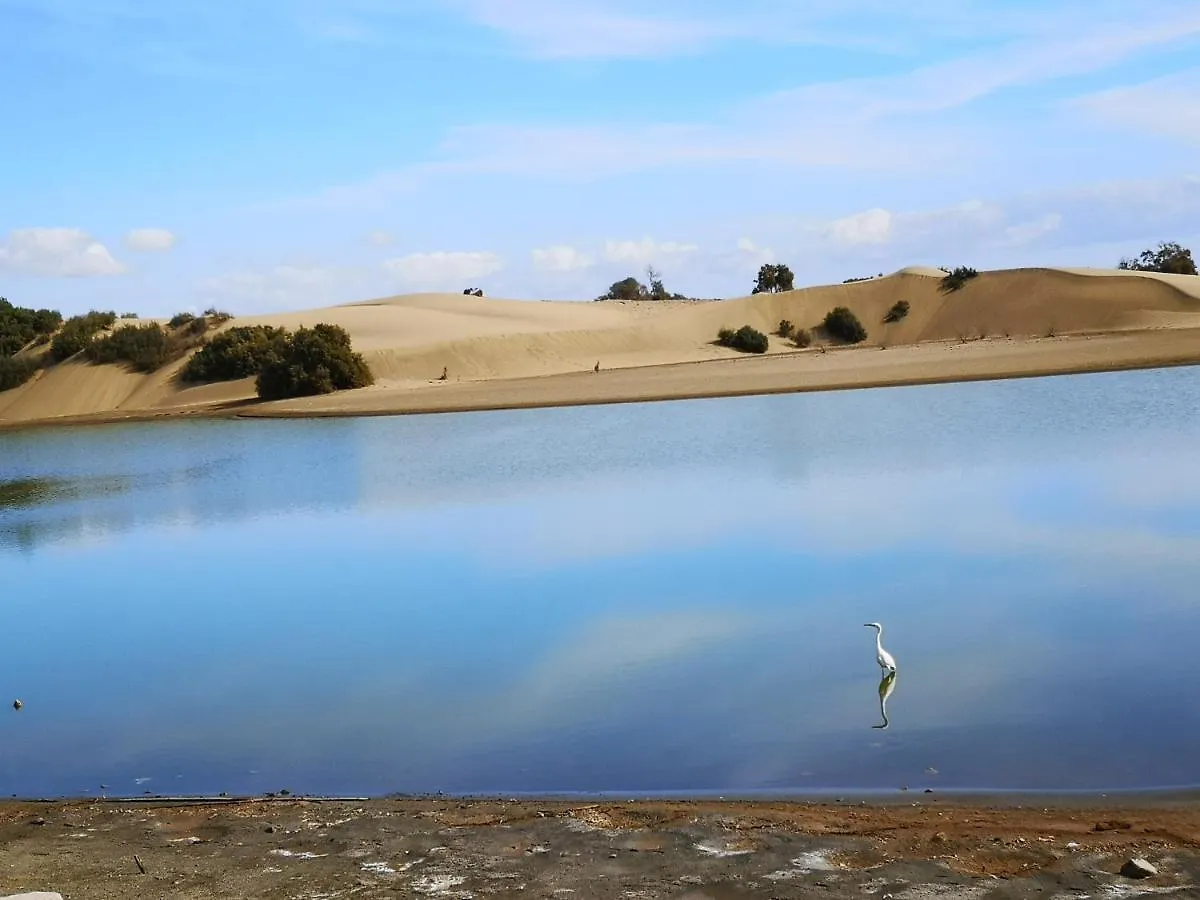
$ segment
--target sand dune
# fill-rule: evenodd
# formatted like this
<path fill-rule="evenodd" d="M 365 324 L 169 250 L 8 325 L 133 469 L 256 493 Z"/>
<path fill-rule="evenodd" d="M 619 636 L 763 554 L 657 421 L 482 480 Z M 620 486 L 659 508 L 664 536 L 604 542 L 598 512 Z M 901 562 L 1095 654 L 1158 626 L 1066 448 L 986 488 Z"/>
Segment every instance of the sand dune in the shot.
<path fill-rule="evenodd" d="M 622 302 L 541 302 L 471 297 L 458 294 L 417 294 L 292 313 L 238 318 L 231 324 L 267 324 L 293 328 L 325 321 L 345 327 L 378 378 L 374 388 L 310 400 L 255 406 L 255 412 L 373 412 L 445 408 L 450 388 L 461 396 L 450 408 L 526 405 L 530 395 L 545 395 L 547 402 L 598 402 L 649 396 L 685 396 L 984 377 L 1200 361 L 1200 278 L 1089 269 L 1025 269 L 985 272 L 958 292 L 942 293 L 940 270 L 917 266 L 865 281 L 722 301 Z M 22 388 L 0 394 L 0 425 L 66 418 L 120 418 L 195 413 L 253 398 L 253 381 L 185 387 L 176 379 L 183 360 L 148 376 L 73 360 L 50 369 Z M 712 343 L 719 328 L 748 325 L 773 333 L 782 318 L 814 331 L 814 347 L 800 352 L 791 342 L 773 337 L 767 361 L 746 357 Z M 826 353 L 817 327 L 829 308 L 847 305 L 865 324 L 870 337 L 863 346 Z M 900 299 L 911 308 L 904 320 L 885 325 L 883 316 Z M 1119 343 L 1096 341 L 1094 335 L 1123 335 Z M 907 354 L 878 354 L 879 348 L 912 349 Z M 587 377 L 598 360 L 602 381 Z M 609 372 L 630 369 L 617 382 Z M 436 382 L 445 367 L 450 384 Z M 963 368 L 964 352 L 975 362 Z"/>

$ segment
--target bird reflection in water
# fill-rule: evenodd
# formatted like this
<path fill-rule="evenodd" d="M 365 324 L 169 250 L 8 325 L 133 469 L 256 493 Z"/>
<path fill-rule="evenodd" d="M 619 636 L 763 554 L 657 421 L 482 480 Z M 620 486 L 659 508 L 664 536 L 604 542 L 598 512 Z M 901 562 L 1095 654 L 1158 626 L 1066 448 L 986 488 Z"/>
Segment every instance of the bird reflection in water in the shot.
<path fill-rule="evenodd" d="M 875 729 L 888 729 L 889 723 L 886 708 L 887 702 L 895 688 L 897 673 L 895 669 L 885 670 L 878 687 L 878 693 L 882 723 L 871 727 Z"/>

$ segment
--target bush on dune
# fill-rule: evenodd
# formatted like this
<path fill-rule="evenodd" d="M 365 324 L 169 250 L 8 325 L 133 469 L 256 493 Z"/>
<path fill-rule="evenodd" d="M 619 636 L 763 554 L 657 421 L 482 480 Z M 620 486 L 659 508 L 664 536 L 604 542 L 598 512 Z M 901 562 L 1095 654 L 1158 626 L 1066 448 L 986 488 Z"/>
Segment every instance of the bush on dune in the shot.
<path fill-rule="evenodd" d="M 109 335 L 91 340 L 85 348 L 85 355 L 91 361 L 98 364 L 129 363 L 135 370 L 148 373 L 156 370 L 172 360 L 180 357 L 187 348 L 173 339 L 166 329 L 156 323 L 118 327 Z"/>
<path fill-rule="evenodd" d="M 369 386 L 374 383 L 374 378 L 361 354 L 353 351 L 349 334 L 339 326 L 319 324 L 309 328 L 301 328 L 276 344 L 277 350 L 262 366 L 257 379 L 257 392 L 260 399 L 271 400 L 317 395 Z"/>
<path fill-rule="evenodd" d="M 826 334 L 835 339 L 846 343 L 855 344 L 864 341 L 867 337 L 867 332 L 855 314 L 845 306 L 839 306 L 829 311 L 824 318 L 822 326 Z"/>
<path fill-rule="evenodd" d="M 211 382 L 235 380 L 257 375 L 265 362 L 279 353 L 279 344 L 286 336 L 285 329 L 268 326 L 257 325 L 253 326 L 235 326 L 215 336 L 195 353 L 181 372 L 181 379 L 190 382 Z M 194 320 L 189 320 L 184 324 L 190 327 Z"/>
<path fill-rule="evenodd" d="M 4 356 L 0 358 L 0 393 L 21 386 L 31 379 L 40 367 L 40 363 L 36 360 L 23 357 Z"/>
<path fill-rule="evenodd" d="M 979 276 L 978 271 L 970 267 L 960 266 L 948 271 L 944 269 L 947 273 L 941 280 L 940 287 L 942 291 L 948 293 L 960 290 L 971 280 Z"/>
<path fill-rule="evenodd" d="M 85 350 L 99 332 L 112 327 L 117 320 L 115 312 L 91 311 L 85 314 L 68 319 L 51 341 L 50 356 L 56 362 L 61 362 Z"/>
<path fill-rule="evenodd" d="M 901 300 L 895 303 L 888 311 L 884 318 L 884 323 L 892 323 L 900 321 L 906 317 L 910 309 L 909 301 Z"/>
<path fill-rule="evenodd" d="M 745 325 L 735 331 L 724 327 L 719 331 L 717 341 L 720 345 L 744 352 L 753 353 L 766 353 L 769 343 L 766 335 L 748 325 Z"/>
<path fill-rule="evenodd" d="M 0 358 L 12 356 L 29 344 L 47 340 L 62 324 L 62 316 L 58 311 L 45 309 L 37 310 L 16 306 L 0 296 Z"/>

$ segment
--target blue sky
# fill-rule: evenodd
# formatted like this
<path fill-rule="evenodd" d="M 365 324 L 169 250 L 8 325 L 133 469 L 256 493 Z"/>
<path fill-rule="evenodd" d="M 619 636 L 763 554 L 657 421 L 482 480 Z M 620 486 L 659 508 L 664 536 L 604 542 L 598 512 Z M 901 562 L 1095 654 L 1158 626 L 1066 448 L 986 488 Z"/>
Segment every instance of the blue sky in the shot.
<path fill-rule="evenodd" d="M 239 313 L 297 308 L 413 291 L 483 286 L 491 297 L 586 299 L 653 262 L 672 288 L 700 296 L 744 295 L 762 261 L 787 261 L 803 284 L 831 282 L 915 264 L 1105 265 L 1165 238 L 1200 244 L 1200 2 L 913 0 L 901 7 L 881 0 L 656 0 L 242 0 L 238 4 L 179 0 L 0 0 L 4 102 L 0 107 L 0 297 L 75 312 L 94 306 L 157 315 L 215 304 Z"/>

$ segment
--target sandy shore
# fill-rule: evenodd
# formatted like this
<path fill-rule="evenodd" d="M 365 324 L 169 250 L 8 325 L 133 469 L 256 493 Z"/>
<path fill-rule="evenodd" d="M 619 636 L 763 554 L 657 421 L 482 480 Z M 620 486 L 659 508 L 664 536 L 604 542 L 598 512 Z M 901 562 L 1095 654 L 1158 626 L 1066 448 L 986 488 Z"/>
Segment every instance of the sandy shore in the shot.
<path fill-rule="evenodd" d="M 1016 798 L 1002 803 L 922 795 L 890 803 L 727 802 L 687 801 L 590 802 L 473 800 L 277 801 L 181 804 L 152 801 L 9 803 L 0 805 L 0 894 L 39 890 L 58 891 L 66 898 L 389 898 L 393 897 L 664 898 L 732 900 L 736 898 L 891 897 L 897 900 L 1117 897 L 1157 894 L 1200 896 L 1200 805 L 1191 797 L 1113 802 L 1100 798 L 1059 801 Z M 1123 866 L 1134 857 L 1148 860 L 1159 872 L 1143 880 L 1120 874 Z"/>
<path fill-rule="evenodd" d="M 863 282 L 711 302 L 618 303 L 539 302 L 444 295 L 411 295 L 301 312 L 237 319 L 232 323 L 295 327 L 327 321 L 345 327 L 377 378 L 373 388 L 271 404 L 256 401 L 253 379 L 197 386 L 179 382 L 183 359 L 149 376 L 72 359 L 43 371 L 30 384 L 0 394 L 0 427 L 221 415 L 310 416 L 402 414 L 643 401 L 901 385 L 1200 364 L 1200 278 L 1083 270 L 1033 269 L 983 273 L 958 292 L 943 293 L 936 270 L 911 269 Z M 783 319 L 813 331 L 815 342 L 806 350 L 775 336 L 766 355 L 749 356 L 715 345 L 717 329 L 747 324 L 772 333 Z M 835 304 L 849 306 L 868 328 L 868 341 L 852 348 L 833 345 L 816 326 Z M 888 310 L 903 300 L 910 310 L 899 322 L 886 322 Z"/>
<path fill-rule="evenodd" d="M 41 418 L 0 420 L 0 429 L 50 425 L 72 425 L 203 417 L 335 417 L 457 412 L 725 397 L 1046 376 L 1200 364 L 1200 328 L 1025 339 L 991 339 L 920 344 L 888 348 L 850 348 L 626 368 L 507 379 L 431 382 L 413 386 L 389 386 L 298 400 L 261 403 L 249 394 L 202 403 L 115 410 Z"/>
<path fill-rule="evenodd" d="M 885 350 L 864 348 L 687 363 L 486 382 L 439 383 L 421 388 L 384 389 L 250 406 L 235 411 L 240 416 L 277 417 L 352 416 L 490 410 L 740 396 L 971 381 L 1200 364 L 1200 330 L 1173 331 L 1044 339 L 1004 340 L 911 345 Z"/>

